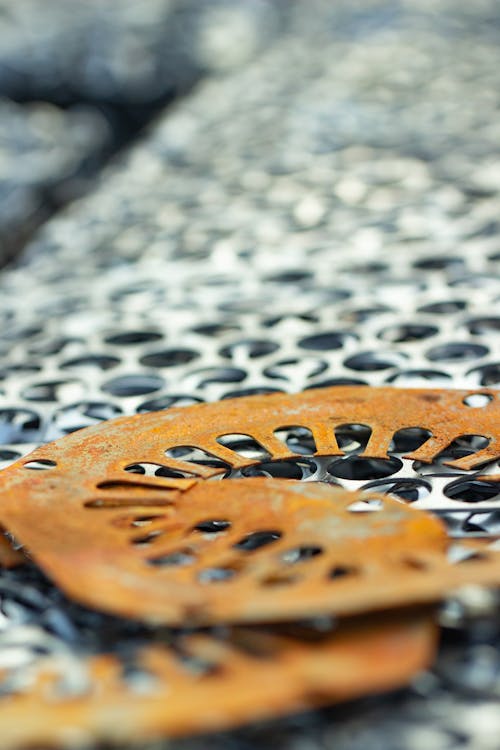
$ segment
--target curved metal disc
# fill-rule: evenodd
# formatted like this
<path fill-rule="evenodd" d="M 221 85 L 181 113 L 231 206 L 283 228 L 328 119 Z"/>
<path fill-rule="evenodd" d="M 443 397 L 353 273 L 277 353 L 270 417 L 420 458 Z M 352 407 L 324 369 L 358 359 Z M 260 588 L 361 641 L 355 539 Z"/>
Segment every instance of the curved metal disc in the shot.
<path fill-rule="evenodd" d="M 184 623 L 271 621 L 318 613 L 347 614 L 439 598 L 451 588 L 468 582 L 499 583 L 500 569 L 492 552 L 467 565 L 448 562 L 446 534 L 438 519 L 390 498 L 373 495 L 357 495 L 322 484 L 251 478 L 221 482 L 205 481 L 226 471 L 227 465 L 239 469 L 255 464 L 257 459 L 243 455 L 229 438 L 249 436 L 277 461 L 294 455 L 278 435 L 281 429 L 297 424 L 311 430 L 319 454 L 341 453 L 335 442 L 334 426 L 348 422 L 368 423 L 373 431 L 365 455 L 384 457 L 393 434 L 399 429 L 419 426 L 432 432 L 432 437 L 417 452 L 420 460 L 429 460 L 451 440 L 472 430 L 490 436 L 488 459 L 483 451 L 467 458 L 468 465 L 491 459 L 497 443 L 499 405 L 492 396 L 481 409 L 466 405 L 467 392 L 357 388 L 326 389 L 297 395 L 256 397 L 119 419 L 79 432 L 39 449 L 2 473 L 1 521 L 26 547 L 43 569 L 74 598 L 90 606 L 151 622 Z M 203 451 L 200 464 L 175 457 L 189 446 Z M 154 475 L 130 474 L 146 464 L 157 469 Z"/>
<path fill-rule="evenodd" d="M 321 634 L 317 632 L 285 633 L 275 629 L 266 631 L 252 628 L 233 628 L 225 636 L 203 633 L 177 637 L 171 646 L 153 645 L 140 649 L 125 673 L 119 658 L 111 654 L 94 657 L 81 664 L 87 675 L 85 690 L 76 695 L 63 689 L 68 664 L 51 659 L 40 669 L 31 686 L 13 695 L 0 698 L 0 724 L 2 728 L 2 749 L 9 750 L 34 746 L 77 747 L 98 741 L 117 743 L 217 730 L 403 686 L 417 673 L 428 666 L 435 652 L 436 630 L 429 612 L 393 613 L 390 618 L 373 617 L 343 623 L 339 629 Z"/>

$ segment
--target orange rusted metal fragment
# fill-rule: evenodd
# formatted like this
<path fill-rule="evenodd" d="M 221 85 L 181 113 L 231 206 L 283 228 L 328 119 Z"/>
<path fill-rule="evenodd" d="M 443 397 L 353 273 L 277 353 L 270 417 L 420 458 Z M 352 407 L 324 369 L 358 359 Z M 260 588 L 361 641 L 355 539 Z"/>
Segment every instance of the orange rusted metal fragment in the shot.
<path fill-rule="evenodd" d="M 123 418 L 75 433 L 41 448 L 1 473 L 0 521 L 27 547 L 37 564 L 75 599 L 96 608 L 152 622 L 172 624 L 285 620 L 311 614 L 334 613 L 343 615 L 437 599 L 463 583 L 500 584 L 500 566 L 494 550 L 473 563 L 448 561 L 446 532 L 437 519 L 388 497 L 354 495 L 322 484 L 252 478 L 218 482 L 205 480 L 225 472 L 224 467 L 188 462 L 177 455 L 187 446 L 195 447 L 237 469 L 259 462 L 226 445 L 224 436 L 249 435 L 263 446 L 274 461 L 295 455 L 278 436 L 281 429 L 293 426 L 308 427 L 314 436 L 318 455 L 340 454 L 333 428 L 346 423 L 368 424 L 373 430 L 364 456 L 385 457 L 394 432 L 415 426 L 428 430 L 432 437 L 410 457 L 428 462 L 458 436 L 478 433 L 490 439 L 488 447 L 451 465 L 469 468 L 498 456 L 500 402 L 495 394 L 483 393 L 486 406 L 469 406 L 471 392 L 344 387 L 311 391 L 293 396 L 277 395 L 242 399 Z M 160 474 L 142 475 L 129 472 L 145 462 Z"/>
<path fill-rule="evenodd" d="M 252 478 L 222 482 L 198 482 L 188 491 L 170 497 L 167 504 L 133 507 L 83 507 L 57 519 L 40 515 L 24 536 L 36 560 L 55 581 L 73 597 L 93 607 L 152 622 L 173 624 L 286 620 L 296 617 L 334 612 L 345 614 L 405 602 L 408 554 L 443 556 L 447 535 L 438 520 L 393 499 L 372 496 L 364 503 L 363 496 L 317 483 Z"/>
<path fill-rule="evenodd" d="M 435 653 L 436 631 L 431 613 L 424 611 L 394 612 L 389 618 L 377 616 L 344 622 L 338 629 L 327 633 L 285 634 L 276 629 L 232 628 L 225 637 L 204 633 L 178 637 L 173 646 L 153 645 L 140 649 L 133 662 L 135 675 L 141 677 L 139 685 L 125 675 L 117 657 L 110 655 L 94 656 L 81 664 L 88 674 L 88 684 L 80 695 L 64 695 L 63 684 L 67 662 L 60 666 L 54 657 L 40 664 L 32 685 L 15 694 L 0 697 L 0 721 L 3 750 L 18 750 L 29 747 L 80 747 L 96 742 L 121 743 L 219 730 L 400 687 L 429 665 Z"/>
<path fill-rule="evenodd" d="M 14 548 L 0 528 L 0 568 L 12 568 L 20 566 L 26 563 L 26 559 L 22 552 Z"/>

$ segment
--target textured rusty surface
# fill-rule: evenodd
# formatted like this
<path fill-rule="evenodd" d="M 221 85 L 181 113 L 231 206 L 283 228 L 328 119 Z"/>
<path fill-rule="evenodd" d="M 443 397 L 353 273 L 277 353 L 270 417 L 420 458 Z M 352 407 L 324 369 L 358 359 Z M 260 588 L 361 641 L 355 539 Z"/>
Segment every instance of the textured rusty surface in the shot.
<path fill-rule="evenodd" d="M 250 434 L 276 460 L 291 457 L 290 448 L 273 433 L 281 428 L 299 425 L 312 430 L 319 455 L 341 453 L 334 441 L 333 426 L 349 422 L 370 424 L 373 431 L 365 455 L 384 457 L 394 432 L 405 427 L 424 427 L 433 435 L 412 457 L 429 461 L 456 436 L 472 432 L 490 437 L 490 447 L 465 459 L 468 467 L 491 459 L 497 449 L 499 402 L 495 395 L 482 409 L 465 405 L 468 392 L 348 387 L 318 390 L 293 396 L 272 395 L 178 409 L 114 420 L 76 433 L 41 448 L 2 473 L 1 520 L 52 579 L 74 598 L 96 608 L 157 623 L 193 623 L 269 621 L 326 612 L 346 615 L 395 605 L 434 600 L 463 583 L 500 584 L 498 554 L 493 551 L 465 564 L 448 561 L 446 532 L 437 519 L 389 497 L 353 494 L 321 484 L 251 478 L 222 482 L 206 480 L 226 469 L 190 463 L 166 455 L 167 450 L 192 445 L 239 469 L 256 462 L 216 442 L 223 435 Z M 143 462 L 155 465 L 164 475 L 140 476 L 126 470 Z M 272 536 L 265 544 L 257 544 L 262 533 Z M 209 521 L 225 523 L 208 529 L 203 524 Z"/>
<path fill-rule="evenodd" d="M 73 597 L 93 607 L 153 622 L 165 622 L 171 624 L 281 620 L 330 612 L 351 613 L 396 603 L 408 596 L 404 586 L 408 573 L 407 555 L 442 557 L 446 543 L 446 535 L 438 520 L 392 499 L 372 497 L 379 511 L 361 500 L 363 496 L 323 485 L 254 478 L 229 482 L 199 482 L 189 490 L 158 502 L 129 508 L 86 508 L 57 517 L 32 518 L 31 530 L 22 536 L 38 563 Z M 205 533 L 204 526 L 213 524 L 227 526 L 224 530 Z M 358 500 L 367 512 L 349 510 Z M 256 549 L 247 549 L 246 544 L 266 542 Z"/>
<path fill-rule="evenodd" d="M 0 568 L 13 568 L 22 565 L 26 562 L 26 558 L 21 551 L 15 549 L 0 529 Z"/>
<path fill-rule="evenodd" d="M 407 684 L 414 675 L 428 666 L 434 655 L 436 643 L 436 631 L 431 614 L 424 611 L 406 611 L 387 618 L 376 616 L 345 622 L 336 630 L 323 633 L 305 628 L 289 632 L 276 629 L 232 628 L 222 638 L 216 634 L 200 633 L 177 637 L 171 645 L 150 645 L 139 650 L 132 664 L 128 663 L 128 678 L 117 656 L 107 654 L 90 658 L 81 665 L 88 671 L 88 687 L 82 694 L 72 695 L 64 692 L 64 669 L 55 659 L 46 661 L 33 678 L 33 683 L 22 692 L 0 700 L 0 721 L 3 750 L 33 747 L 83 746 L 90 741 L 128 742 L 216 730 L 373 693 L 383 692 Z"/>

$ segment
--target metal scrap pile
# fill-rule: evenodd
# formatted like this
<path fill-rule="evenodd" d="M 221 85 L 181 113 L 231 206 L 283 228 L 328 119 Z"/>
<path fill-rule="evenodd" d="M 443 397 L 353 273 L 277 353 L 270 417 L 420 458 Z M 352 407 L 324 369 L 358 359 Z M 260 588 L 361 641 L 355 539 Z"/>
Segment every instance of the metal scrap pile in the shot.
<path fill-rule="evenodd" d="M 359 427 L 370 427 L 369 441 L 357 458 L 358 462 L 387 461 L 398 440 L 405 444 L 405 459 L 431 463 L 455 440 L 474 431 L 488 438 L 487 448 L 445 463 L 457 469 L 471 470 L 500 457 L 499 403 L 493 392 L 376 389 L 368 387 L 336 387 L 292 396 L 266 395 L 157 412 L 105 422 L 43 446 L 4 471 L 0 517 L 9 538 L 71 597 L 93 609 L 137 620 L 151 630 L 134 649 L 103 652 L 80 660 L 80 683 L 72 688 L 68 663 L 50 655 L 20 679 L 17 667 L 2 670 L 5 699 L 0 705 L 3 740 L 8 748 L 86 744 L 90 741 L 122 742 L 216 730 L 401 687 L 431 665 L 436 655 L 436 614 L 433 604 L 470 586 L 500 586 L 500 548 L 488 540 L 454 543 L 439 518 L 400 499 L 370 491 L 348 492 L 335 482 L 301 481 L 278 475 L 287 467 L 349 455 Z M 7 549 L 5 564 L 22 565 Z M 486 475 L 476 481 L 498 482 L 500 475 Z"/>
<path fill-rule="evenodd" d="M 93 193 L 48 223 L 15 266 L 1 276 L 0 457 L 2 461 L 0 520 L 6 530 L 0 575 L 0 725 L 4 747 L 100 747 L 137 743 L 141 748 L 258 750 L 432 750 L 496 750 L 500 726 L 499 503 L 498 301 L 500 297 L 498 228 L 499 168 L 493 157 L 500 129 L 498 9 L 486 0 L 458 9 L 451 2 L 315 2 L 291 5 L 286 26 L 252 62 L 206 81 L 163 117 L 140 143 L 107 171 Z M 203 49 L 215 50 L 221 39 L 214 31 Z"/>

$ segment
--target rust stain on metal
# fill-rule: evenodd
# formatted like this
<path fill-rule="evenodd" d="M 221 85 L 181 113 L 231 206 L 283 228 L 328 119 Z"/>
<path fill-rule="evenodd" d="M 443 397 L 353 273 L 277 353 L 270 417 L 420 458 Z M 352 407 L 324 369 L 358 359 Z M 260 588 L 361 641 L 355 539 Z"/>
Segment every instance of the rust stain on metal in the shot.
<path fill-rule="evenodd" d="M 495 392 L 481 391 L 483 406 L 477 407 L 470 391 L 445 391 L 358 387 L 341 387 L 310 391 L 302 394 L 254 397 L 117 419 L 73 434 L 41 448 L 2 472 L 1 520 L 51 578 L 77 600 L 97 608 L 156 623 L 194 623 L 272 621 L 319 613 L 347 614 L 438 599 L 454 587 L 467 583 L 500 584 L 499 555 L 493 551 L 471 564 L 449 562 L 446 533 L 438 520 L 388 497 L 356 495 L 321 484 L 251 478 L 219 482 L 206 480 L 225 473 L 227 465 L 238 470 L 259 462 L 223 444 L 225 435 L 248 435 L 264 448 L 272 461 L 296 456 L 278 436 L 280 429 L 299 426 L 311 429 L 318 455 L 343 455 L 335 439 L 335 427 L 348 423 L 368 424 L 373 431 L 363 456 L 385 458 L 394 433 L 401 429 L 419 427 L 429 431 L 431 437 L 408 457 L 429 462 L 455 439 L 465 434 L 480 434 L 489 439 L 488 447 L 449 464 L 460 469 L 472 468 L 499 457 L 500 403 Z M 188 462 L 177 455 L 187 446 L 197 448 L 214 459 L 209 464 Z M 157 467 L 161 475 L 136 475 L 129 470 L 144 462 Z"/>
<path fill-rule="evenodd" d="M 141 690 L 128 680 L 118 659 L 111 654 L 94 657 L 82 662 L 88 674 L 88 688 L 80 695 L 64 695 L 61 685 L 61 670 L 56 661 L 48 659 L 40 668 L 32 684 L 22 692 L 0 698 L 0 724 L 2 728 L 2 749 L 9 750 L 30 747 L 88 746 L 89 742 L 129 742 L 227 729 L 241 724 L 342 701 L 368 694 L 387 691 L 407 684 L 414 675 L 428 666 L 436 651 L 436 631 L 432 615 L 425 611 L 394 612 L 390 618 L 377 616 L 344 622 L 338 629 L 327 633 L 291 634 L 276 629 L 232 628 L 224 639 L 209 633 L 198 633 L 178 637 L 173 646 L 153 645 L 142 648 L 135 656 L 134 665 L 142 676 Z"/>
<path fill-rule="evenodd" d="M 26 563 L 26 559 L 22 552 L 14 548 L 0 528 L 0 568 L 14 568 L 22 565 Z"/>

